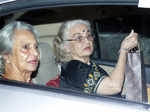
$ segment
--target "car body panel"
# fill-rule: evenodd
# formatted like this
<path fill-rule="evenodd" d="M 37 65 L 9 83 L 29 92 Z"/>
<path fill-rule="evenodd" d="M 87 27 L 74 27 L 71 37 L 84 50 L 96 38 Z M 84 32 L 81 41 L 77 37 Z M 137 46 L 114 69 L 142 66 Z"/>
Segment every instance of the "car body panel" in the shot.
<path fill-rule="evenodd" d="M 35 0 L 18 0 L 16 1 L 12 1 L 14 2 L 7 3 L 0 5 L 0 15 L 4 15 L 12 13 L 17 11 L 21 11 L 22 9 L 22 11 L 27 10 L 36 9 L 50 7 L 58 7 L 73 6 L 94 5 L 138 5 L 138 0 L 54 0 L 56 1 L 52 0 L 36 0 L 36 3 Z M 23 5 L 20 5 L 21 4 Z"/>
<path fill-rule="evenodd" d="M 84 111 L 89 112 L 93 111 L 102 112 L 148 112 L 150 108 L 149 105 L 145 105 L 133 102 L 131 102 L 124 100 L 116 99 L 105 97 L 95 96 L 93 95 L 83 94 L 75 92 L 59 90 L 54 88 L 46 88 L 41 86 L 24 84 L 14 82 L 2 81 L 0 83 L 0 100 L 1 98 L 0 106 L 0 110 L 3 112 L 11 112 L 9 111 L 16 112 L 43 112 L 47 112 L 51 111 L 58 112 L 69 112 Z"/>

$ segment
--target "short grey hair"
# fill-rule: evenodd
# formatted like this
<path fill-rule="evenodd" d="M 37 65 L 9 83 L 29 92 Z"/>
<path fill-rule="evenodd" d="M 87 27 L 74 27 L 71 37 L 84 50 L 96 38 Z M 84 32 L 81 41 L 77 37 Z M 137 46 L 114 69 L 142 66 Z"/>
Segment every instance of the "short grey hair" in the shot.
<path fill-rule="evenodd" d="M 12 22 L 3 27 L 0 32 L 0 55 L 7 54 L 8 54 L 12 53 L 13 41 L 14 43 L 15 30 L 27 30 L 34 34 L 36 40 L 37 40 L 38 43 L 39 39 L 38 35 L 36 31 L 33 27 L 33 26 L 27 23 L 20 21 L 15 21 L 13 22 Z"/>
<path fill-rule="evenodd" d="M 54 50 L 56 58 L 56 63 L 61 63 L 59 64 L 67 62 L 71 60 L 72 60 L 71 54 L 67 52 L 65 48 L 64 49 L 64 44 L 67 44 L 68 41 L 64 41 L 64 40 L 68 40 L 69 38 L 69 32 L 70 34 L 69 30 L 74 26 L 78 24 L 82 24 L 87 26 L 90 31 L 92 32 L 91 30 L 91 26 L 89 22 L 90 21 L 79 19 L 75 20 L 72 20 L 64 22 L 61 26 L 58 33 L 57 38 L 54 39 Z"/>

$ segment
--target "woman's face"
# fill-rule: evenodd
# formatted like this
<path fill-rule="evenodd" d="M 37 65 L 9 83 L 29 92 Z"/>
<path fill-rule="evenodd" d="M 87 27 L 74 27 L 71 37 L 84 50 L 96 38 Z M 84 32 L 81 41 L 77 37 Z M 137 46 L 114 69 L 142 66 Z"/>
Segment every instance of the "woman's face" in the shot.
<path fill-rule="evenodd" d="M 9 55 L 9 60 L 13 67 L 14 67 L 20 71 L 22 72 L 24 71 L 28 71 L 30 72 L 35 71 L 38 65 L 39 58 L 39 54 L 37 42 L 35 39 L 34 35 L 29 31 L 25 30 L 16 30 L 15 33 L 14 42 L 12 52 L 13 50 L 12 55 Z"/>
<path fill-rule="evenodd" d="M 94 39 L 90 31 L 86 25 L 82 24 L 78 24 L 76 25 L 70 29 L 70 33 L 69 33 L 70 35 L 68 40 L 70 40 L 69 43 L 70 41 L 70 46 L 69 46 L 71 54 L 72 54 L 73 58 L 75 57 L 79 58 L 88 57 L 92 54 L 93 50 L 93 39 Z"/>

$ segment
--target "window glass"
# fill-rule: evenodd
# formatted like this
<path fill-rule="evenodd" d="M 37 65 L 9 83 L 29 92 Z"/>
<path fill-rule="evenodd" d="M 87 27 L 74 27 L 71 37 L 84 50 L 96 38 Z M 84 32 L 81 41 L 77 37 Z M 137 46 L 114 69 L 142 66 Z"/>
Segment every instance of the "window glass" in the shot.
<path fill-rule="evenodd" d="M 145 9 L 144 11 L 140 9 L 138 9 L 129 14 L 127 13 L 128 16 L 123 16 L 107 17 L 97 21 L 98 30 L 98 34 L 97 34 L 100 45 L 99 48 L 100 55 L 99 57 L 103 60 L 108 60 L 117 61 L 118 57 L 118 53 L 120 46 L 121 42 L 131 31 L 131 29 L 135 29 L 133 30 L 139 34 L 138 38 L 140 44 L 140 48 L 143 54 L 144 62 L 146 64 L 150 64 L 150 48 L 149 44 L 150 40 L 150 33 L 148 29 L 149 29 L 150 23 L 150 15 L 148 14 L 143 15 L 142 12 L 148 11 L 150 10 Z"/>

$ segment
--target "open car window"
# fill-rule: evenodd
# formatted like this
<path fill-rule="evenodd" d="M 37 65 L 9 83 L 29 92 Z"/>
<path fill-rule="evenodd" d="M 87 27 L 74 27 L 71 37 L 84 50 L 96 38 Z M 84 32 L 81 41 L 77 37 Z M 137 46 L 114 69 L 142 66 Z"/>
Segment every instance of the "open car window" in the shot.
<path fill-rule="evenodd" d="M 144 70 L 146 77 L 146 84 L 150 86 L 150 74 L 149 76 L 150 68 L 150 44 L 149 46 L 150 38 L 150 34 L 149 30 L 150 24 L 150 9 L 138 8 L 136 4 L 137 2 L 133 0 L 130 4 L 126 5 L 131 2 L 128 1 L 126 4 L 121 5 L 114 5 L 109 2 L 106 4 L 101 5 L 102 2 L 99 3 L 99 5 L 95 5 L 89 2 L 80 6 L 80 3 L 72 4 L 67 6 L 65 3 L 55 4 L 55 8 L 52 5 L 53 2 L 49 2 L 50 6 L 44 4 L 42 1 L 43 5 L 32 5 L 36 7 L 26 7 L 24 4 L 25 9 L 23 9 L 18 6 L 18 10 L 15 9 L 14 11 L 9 9 L 7 13 L 1 13 L 0 24 L 1 29 L 5 25 L 12 21 L 18 20 L 20 21 L 24 21 L 34 26 L 35 29 L 37 30 L 40 37 L 40 43 L 44 43 L 44 46 L 46 46 L 46 51 L 41 54 L 44 65 L 40 70 L 40 75 L 37 75 L 37 71 L 33 75 L 33 82 L 35 85 L 21 84 L 25 90 L 20 87 L 18 82 L 16 87 L 16 82 L 6 81 L 0 83 L 0 87 L 3 87 L 6 83 L 6 86 L 0 91 L 4 90 L 0 96 L 1 97 L 7 92 L 13 91 L 12 94 L 15 95 L 16 93 L 11 89 L 11 83 L 13 84 L 13 88 L 18 91 L 17 95 L 21 91 L 22 95 L 27 92 L 27 95 L 29 95 L 33 88 L 33 93 L 31 92 L 31 95 L 34 95 L 34 100 L 39 101 L 38 94 L 36 97 L 36 92 L 41 95 L 42 93 L 42 97 L 47 104 L 48 105 L 56 105 L 49 100 L 57 102 L 61 100 L 62 103 L 67 102 L 68 105 L 72 99 L 72 105 L 76 105 L 79 99 L 73 96 L 73 98 L 69 96 L 69 101 L 63 101 L 67 98 L 66 91 L 70 94 L 74 94 L 81 95 L 81 100 L 88 96 L 92 99 L 96 99 L 101 100 L 101 97 L 105 99 L 105 97 L 112 101 L 113 99 L 118 101 L 120 105 L 123 101 L 123 104 L 129 102 L 122 98 L 118 98 L 110 96 L 92 95 L 91 96 L 83 93 L 74 92 L 74 91 L 63 90 L 60 88 L 55 88 L 48 86 L 46 86 L 46 82 L 56 78 L 60 74 L 60 69 L 55 62 L 55 56 L 53 50 L 53 41 L 57 36 L 58 31 L 62 23 L 67 20 L 80 19 L 84 19 L 89 20 L 92 25 L 92 28 L 95 36 L 94 41 L 94 52 L 91 58 L 96 59 L 94 60 L 99 60 L 100 63 L 108 73 L 111 73 L 116 64 L 118 57 L 118 53 L 120 46 L 122 40 L 129 34 L 132 29 L 139 34 L 139 38 L 140 48 L 143 53 Z M 2 74 L 4 71 L 4 66 L 2 60 L 1 62 L 0 73 Z M 146 91 L 148 100 L 150 101 L 150 92 Z M 102 105 L 94 100 L 92 105 Z M 145 105 L 148 109 L 147 102 L 142 102 L 142 106 Z M 45 58 L 44 56 L 49 54 L 53 54 Z M 88 102 L 87 105 L 90 105 L 89 100 L 85 98 Z M 140 105 L 139 102 L 132 102 L 136 104 Z M 6 100 L 4 104 L 8 102 Z M 60 101 L 58 105 L 61 105 Z M 6 11 L 2 8 L 4 12 Z M 52 65 L 47 65 L 50 63 Z M 21 9 L 19 12 L 19 8 Z M 21 98 L 21 96 L 18 97 Z"/>

